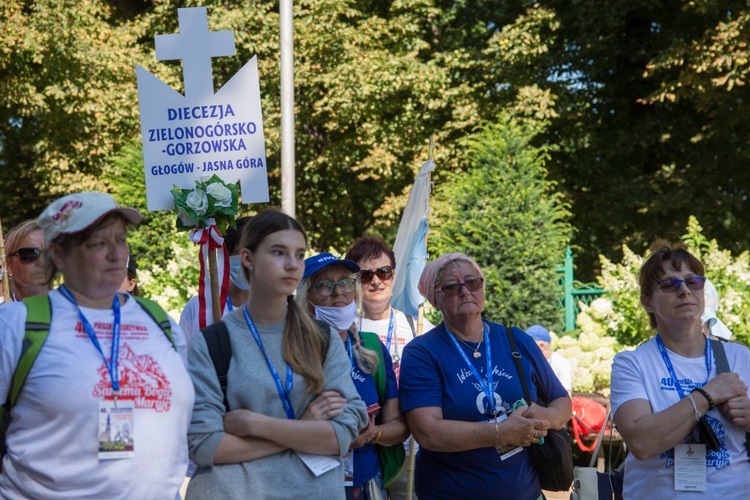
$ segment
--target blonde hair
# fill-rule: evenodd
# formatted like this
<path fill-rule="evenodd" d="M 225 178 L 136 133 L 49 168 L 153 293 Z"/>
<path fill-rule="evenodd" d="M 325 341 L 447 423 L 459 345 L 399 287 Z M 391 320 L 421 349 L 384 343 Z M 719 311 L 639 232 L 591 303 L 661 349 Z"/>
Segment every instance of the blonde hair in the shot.
<path fill-rule="evenodd" d="M 365 373 L 372 374 L 377 370 L 379 359 L 378 353 L 373 350 L 364 347 L 359 334 L 358 326 L 356 321 L 347 329 L 354 339 L 354 351 L 352 354 L 357 363 L 358 367 Z M 302 307 L 306 307 L 311 314 L 314 310 L 314 305 L 309 300 L 308 295 L 311 288 L 319 281 L 320 270 L 302 281 L 295 296 L 295 301 Z M 355 286 L 355 300 L 360 311 L 363 292 L 358 278 L 358 274 L 352 272 L 349 277 L 357 280 Z"/>
<path fill-rule="evenodd" d="M 325 374 L 323 369 L 326 353 L 322 350 L 326 344 L 323 335 L 329 335 L 327 331 L 323 332 L 304 307 L 299 306 L 291 295 L 287 299 L 287 315 L 282 347 L 283 358 L 290 366 L 294 372 L 300 374 L 306 380 L 308 393 L 318 394 L 324 388 Z M 285 230 L 294 230 L 300 232 L 307 243 L 307 238 L 303 228 L 295 219 L 277 210 L 269 209 L 259 213 L 246 223 L 241 232 L 240 248 L 246 248 L 254 253 L 260 244 L 268 235 Z M 248 269 L 244 268 L 245 277 L 249 279 Z"/>

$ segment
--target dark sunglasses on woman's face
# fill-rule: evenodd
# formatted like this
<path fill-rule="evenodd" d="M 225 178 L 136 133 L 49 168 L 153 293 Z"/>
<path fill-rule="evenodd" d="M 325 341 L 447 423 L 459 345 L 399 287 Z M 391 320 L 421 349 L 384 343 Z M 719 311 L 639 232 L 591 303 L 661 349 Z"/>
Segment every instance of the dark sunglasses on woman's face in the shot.
<path fill-rule="evenodd" d="M 360 270 L 360 280 L 362 284 L 366 284 L 370 283 L 375 275 L 382 281 L 390 280 L 393 276 L 393 270 L 391 266 L 384 266 L 374 270 Z"/>
<path fill-rule="evenodd" d="M 457 296 L 460 292 L 461 287 L 465 286 L 470 292 L 475 292 L 482 288 L 483 283 L 484 279 L 480 277 L 471 278 L 462 283 L 456 283 L 443 286 L 439 288 L 446 296 Z"/>
<path fill-rule="evenodd" d="M 693 291 L 702 290 L 705 284 L 706 278 L 705 276 L 692 276 L 684 279 L 668 278 L 655 281 L 655 287 L 660 288 L 662 292 L 669 293 L 676 293 L 680 288 L 682 283 L 684 282 L 688 289 Z"/>
<path fill-rule="evenodd" d="M 17 255 L 22 263 L 32 263 L 36 262 L 41 255 L 43 251 L 39 248 L 33 247 L 28 247 L 26 248 L 21 248 L 11 253 L 9 256 L 10 257 Z"/>

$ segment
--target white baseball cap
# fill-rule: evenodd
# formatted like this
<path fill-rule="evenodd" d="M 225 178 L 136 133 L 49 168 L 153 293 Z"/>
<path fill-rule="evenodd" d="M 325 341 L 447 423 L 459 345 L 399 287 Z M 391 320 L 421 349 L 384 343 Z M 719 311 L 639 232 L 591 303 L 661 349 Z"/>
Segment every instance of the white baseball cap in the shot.
<path fill-rule="evenodd" d="M 87 191 L 64 196 L 56 200 L 47 207 L 37 219 L 37 223 L 43 231 L 46 245 L 62 234 L 72 234 L 85 230 L 109 214 L 115 212 L 119 213 L 128 221 L 133 224 L 139 224 L 144 217 L 134 208 L 120 206 L 109 194 L 98 192 Z"/>

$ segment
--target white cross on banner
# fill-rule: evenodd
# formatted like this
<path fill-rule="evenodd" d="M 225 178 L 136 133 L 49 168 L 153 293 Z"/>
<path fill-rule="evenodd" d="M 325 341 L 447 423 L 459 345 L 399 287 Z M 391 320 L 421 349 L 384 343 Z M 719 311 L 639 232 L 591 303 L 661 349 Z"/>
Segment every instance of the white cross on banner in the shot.
<path fill-rule="evenodd" d="M 269 200 L 266 159 L 257 62 L 255 56 L 239 70 L 218 92 L 214 93 L 211 61 L 213 57 L 235 55 L 234 35 L 232 31 L 209 32 L 206 7 L 178 9 L 180 34 L 158 35 L 154 38 L 157 60 L 182 60 L 185 96 L 174 90 L 141 66 L 136 67 L 138 86 L 148 210 L 172 210 L 174 206 L 171 190 L 174 185 L 184 189 L 194 188 L 196 180 L 217 175 L 228 183 L 240 182 L 242 203 L 265 202 Z"/>

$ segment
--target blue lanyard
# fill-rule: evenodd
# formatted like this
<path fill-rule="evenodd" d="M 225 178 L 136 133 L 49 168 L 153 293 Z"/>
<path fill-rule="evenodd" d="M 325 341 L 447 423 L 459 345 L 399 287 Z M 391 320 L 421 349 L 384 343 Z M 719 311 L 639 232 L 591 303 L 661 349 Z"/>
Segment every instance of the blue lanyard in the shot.
<path fill-rule="evenodd" d="M 389 353 L 393 334 L 394 330 L 394 317 L 393 308 L 391 308 L 388 328 L 386 342 L 386 349 Z"/>
<path fill-rule="evenodd" d="M 102 356 L 109 373 L 115 398 L 119 390 L 119 372 L 118 368 L 119 352 L 120 324 L 120 304 L 117 294 L 114 295 L 112 305 L 114 316 L 111 351 L 109 363 L 90 323 L 84 315 L 72 294 L 66 286 L 62 285 L 58 289 L 64 297 L 70 301 L 76 308 L 83 326 L 89 338 L 95 347 Z"/>
<path fill-rule="evenodd" d="M 489 343 L 488 325 L 483 322 L 483 330 L 486 355 L 486 367 L 487 381 L 483 380 L 475 367 L 459 344 L 454 334 L 445 326 L 446 329 L 453 344 L 480 385 L 488 400 L 493 419 L 497 414 L 496 403 L 494 395 L 492 369 L 491 349 Z"/>
<path fill-rule="evenodd" d="M 656 342 L 658 347 L 664 360 L 667 369 L 672 379 L 680 398 L 681 399 L 685 397 L 684 391 L 683 391 L 679 380 L 675 372 L 672 364 L 670 360 L 666 349 L 659 335 L 657 333 Z M 710 376 L 710 371 L 712 355 L 711 345 L 707 337 L 705 340 L 705 360 L 707 375 L 706 381 L 701 386 L 705 385 L 708 381 L 708 377 Z"/>
<path fill-rule="evenodd" d="M 227 295 L 227 304 L 226 304 L 228 312 L 232 312 L 234 308 L 231 302 L 229 295 Z"/>
<path fill-rule="evenodd" d="M 386 346 L 386 350 L 390 352 L 390 347 L 392 340 L 394 329 L 394 315 L 393 308 L 391 308 L 386 340 L 385 344 Z M 363 316 L 360 316 L 359 321 L 359 331 L 362 331 L 362 324 Z"/>
<path fill-rule="evenodd" d="M 295 417 L 294 411 L 289 396 L 291 392 L 293 384 L 293 376 L 291 367 L 287 362 L 286 367 L 286 388 L 283 387 L 278 373 L 272 364 L 264 348 L 261 338 L 245 304 L 242 310 L 247 325 L 250 330 L 253 337 L 264 356 L 268 367 L 274 379 L 278 393 L 288 418 L 294 421 Z"/>
<path fill-rule="evenodd" d="M 355 365 L 353 354 L 353 349 L 351 337 L 349 333 L 347 333 L 347 353 L 349 357 L 351 365 L 354 367 Z"/>

